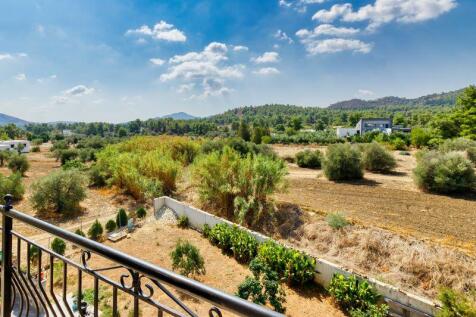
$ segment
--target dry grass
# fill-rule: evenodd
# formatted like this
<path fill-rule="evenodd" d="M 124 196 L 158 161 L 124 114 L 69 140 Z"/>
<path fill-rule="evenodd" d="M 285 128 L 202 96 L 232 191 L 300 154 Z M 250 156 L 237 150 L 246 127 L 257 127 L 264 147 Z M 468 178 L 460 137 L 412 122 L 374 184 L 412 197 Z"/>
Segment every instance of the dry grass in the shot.
<path fill-rule="evenodd" d="M 434 298 L 442 286 L 462 291 L 468 291 L 476 288 L 476 259 L 466 255 L 459 251 L 433 245 L 416 239 L 408 238 L 377 228 L 368 228 L 358 225 L 349 226 L 341 230 L 332 229 L 321 217 L 321 221 L 316 219 L 302 227 L 303 235 L 301 239 L 290 239 L 292 244 L 317 256 L 333 261 L 367 276 L 372 276 L 401 288 Z"/>

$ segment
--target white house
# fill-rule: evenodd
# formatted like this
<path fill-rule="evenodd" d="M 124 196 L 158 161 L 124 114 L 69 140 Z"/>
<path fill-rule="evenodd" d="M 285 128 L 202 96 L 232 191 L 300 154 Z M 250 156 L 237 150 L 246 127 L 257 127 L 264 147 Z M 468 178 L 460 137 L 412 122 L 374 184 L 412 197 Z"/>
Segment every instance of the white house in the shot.
<path fill-rule="evenodd" d="M 29 153 L 30 151 L 30 142 L 26 140 L 7 140 L 5 141 L 0 141 L 0 151 L 18 151 L 18 147 L 19 147 L 21 143 L 23 146 L 21 153 Z"/>
<path fill-rule="evenodd" d="M 337 136 L 340 138 L 350 137 L 356 135 L 358 132 L 357 128 L 349 128 L 337 127 L 336 133 L 337 131 Z"/>

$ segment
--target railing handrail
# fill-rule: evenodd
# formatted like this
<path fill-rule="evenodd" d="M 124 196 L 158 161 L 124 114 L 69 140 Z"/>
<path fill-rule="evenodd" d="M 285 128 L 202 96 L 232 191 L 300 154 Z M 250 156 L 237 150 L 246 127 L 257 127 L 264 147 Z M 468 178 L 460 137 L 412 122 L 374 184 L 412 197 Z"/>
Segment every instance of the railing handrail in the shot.
<path fill-rule="evenodd" d="M 23 213 L 14 209 L 4 208 L 6 207 L 0 204 L 0 211 L 3 215 L 30 225 L 63 239 L 76 245 L 85 250 L 98 254 L 127 268 L 169 285 L 178 290 L 211 303 L 221 308 L 231 311 L 236 314 L 243 316 L 272 317 L 282 317 L 282 314 L 272 311 L 264 307 L 223 292 L 216 289 L 153 264 L 84 237 Z"/>

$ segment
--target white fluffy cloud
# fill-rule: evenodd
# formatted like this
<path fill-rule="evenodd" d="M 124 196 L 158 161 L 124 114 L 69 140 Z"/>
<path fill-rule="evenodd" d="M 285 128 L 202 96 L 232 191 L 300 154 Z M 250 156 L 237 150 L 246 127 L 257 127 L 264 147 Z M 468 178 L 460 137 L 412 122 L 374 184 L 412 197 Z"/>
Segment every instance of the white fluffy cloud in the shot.
<path fill-rule="evenodd" d="M 257 64 L 272 63 L 277 63 L 279 60 L 279 54 L 276 52 L 266 52 L 262 55 L 252 59 L 253 62 Z"/>
<path fill-rule="evenodd" d="M 23 81 L 26 80 L 27 76 L 26 78 L 26 74 L 22 73 L 18 73 L 20 74 L 17 74 L 14 78 L 19 81 Z"/>
<path fill-rule="evenodd" d="M 307 10 L 307 6 L 309 5 L 316 4 L 320 4 L 325 2 L 328 0 L 279 0 L 278 4 L 282 7 L 288 8 L 292 8 L 300 12 L 306 12 Z"/>
<path fill-rule="evenodd" d="M 249 50 L 249 48 L 245 46 L 241 45 L 236 45 L 238 46 L 233 46 L 233 51 L 238 52 L 244 52 Z"/>
<path fill-rule="evenodd" d="M 23 58 L 28 56 L 28 54 L 24 53 L 11 54 L 9 53 L 0 53 L 0 61 L 13 60 L 19 58 Z"/>
<path fill-rule="evenodd" d="M 306 49 L 310 55 L 322 54 L 327 53 L 336 53 L 345 51 L 349 51 L 359 53 L 369 53 L 372 49 L 373 45 L 356 39 L 330 38 L 331 39 L 313 40 L 309 40 L 305 42 Z"/>
<path fill-rule="evenodd" d="M 154 65 L 159 66 L 163 65 L 165 62 L 165 60 L 158 58 L 151 58 L 149 61 Z"/>
<path fill-rule="evenodd" d="M 359 89 L 357 93 L 358 96 L 363 97 L 370 97 L 375 95 L 376 94 L 372 91 L 367 89 Z"/>
<path fill-rule="evenodd" d="M 9 60 L 13 59 L 13 56 L 11 54 L 5 53 L 4 54 L 0 54 L 0 61 L 5 60 Z"/>
<path fill-rule="evenodd" d="M 254 74 L 266 76 L 271 75 L 275 75 L 280 74 L 280 71 L 277 69 L 273 67 L 263 67 L 265 68 L 261 68 L 253 72 Z"/>
<path fill-rule="evenodd" d="M 165 82 L 175 80 L 179 80 L 184 81 L 187 86 L 183 84 L 179 87 L 178 91 L 183 92 L 189 91 L 199 86 L 202 90 L 201 94 L 192 96 L 195 98 L 206 98 L 212 96 L 221 96 L 229 94 L 232 90 L 226 86 L 226 81 L 234 79 L 239 79 L 244 76 L 243 71 L 246 66 L 239 64 L 233 64 L 229 62 L 227 45 L 222 43 L 213 42 L 208 45 L 200 52 L 191 52 L 181 55 L 176 55 L 169 59 L 169 67 L 166 72 L 160 76 L 160 81 Z"/>
<path fill-rule="evenodd" d="M 333 5 L 329 10 L 319 10 L 313 17 L 314 20 L 318 20 L 324 22 L 330 22 L 339 19 L 345 22 L 356 22 L 369 21 L 368 30 L 374 30 L 384 24 L 395 21 L 401 23 L 413 23 L 420 22 L 436 18 L 443 14 L 448 12 L 457 6 L 456 0 L 375 0 L 375 4 L 370 4 L 360 7 L 358 10 L 354 11 L 351 3 Z"/>
<path fill-rule="evenodd" d="M 340 27 L 336 27 L 330 24 L 321 24 L 313 30 L 302 29 L 296 32 L 297 36 L 302 39 L 306 38 L 310 38 L 322 36 L 352 36 L 357 34 L 361 31 L 356 28 Z"/>
<path fill-rule="evenodd" d="M 131 29 L 126 32 L 126 35 L 131 35 L 148 36 L 156 40 L 161 40 L 173 42 L 185 42 L 187 38 L 184 33 L 184 32 L 174 27 L 174 25 L 168 23 L 162 20 L 156 24 L 151 28 L 148 25 L 144 25 L 137 29 Z"/>
<path fill-rule="evenodd" d="M 286 41 L 287 42 L 290 44 L 294 43 L 293 39 L 288 36 L 284 31 L 280 30 L 278 30 L 274 35 L 274 37 L 282 41 Z"/>
<path fill-rule="evenodd" d="M 95 89 L 91 87 L 88 87 L 84 85 L 78 85 L 64 91 L 59 95 L 55 96 L 52 97 L 52 101 L 57 104 L 64 104 L 72 102 L 78 102 L 77 98 L 87 95 L 93 94 L 95 91 Z"/>

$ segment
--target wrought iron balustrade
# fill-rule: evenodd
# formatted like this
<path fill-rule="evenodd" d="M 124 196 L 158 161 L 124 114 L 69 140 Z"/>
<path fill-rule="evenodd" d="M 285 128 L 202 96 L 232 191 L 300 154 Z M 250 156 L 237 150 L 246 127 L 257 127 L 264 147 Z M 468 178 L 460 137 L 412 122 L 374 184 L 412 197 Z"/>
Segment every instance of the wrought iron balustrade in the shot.
<path fill-rule="evenodd" d="M 4 206 L 0 205 L 2 217 L 1 316 L 113 316 L 181 316 L 201 316 L 219 317 L 231 314 L 240 316 L 277 317 L 282 315 L 262 307 L 215 289 L 119 251 L 13 209 L 11 203 L 13 198 L 7 194 Z M 74 256 L 63 256 L 40 244 L 12 230 L 13 220 L 29 225 L 75 246 L 79 261 L 73 261 Z M 98 257 L 108 263 L 107 267 L 96 268 Z M 201 305 L 187 305 L 187 296 L 199 301 Z M 122 311 L 125 303 L 131 307 L 126 311 Z M 88 284 L 92 288 L 85 289 Z"/>

